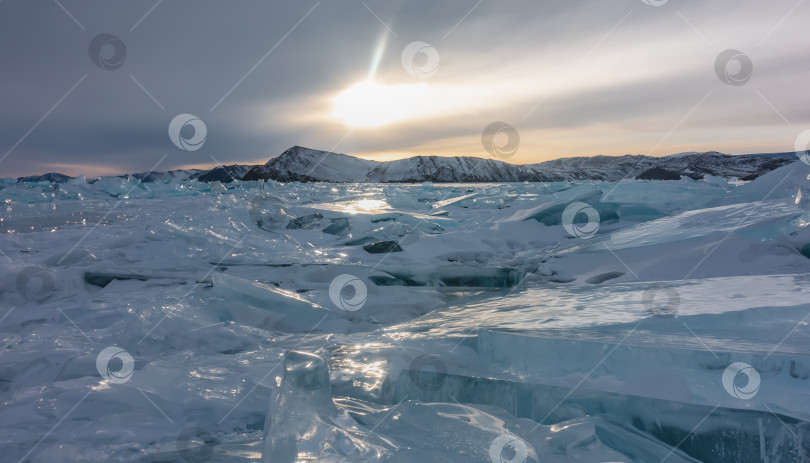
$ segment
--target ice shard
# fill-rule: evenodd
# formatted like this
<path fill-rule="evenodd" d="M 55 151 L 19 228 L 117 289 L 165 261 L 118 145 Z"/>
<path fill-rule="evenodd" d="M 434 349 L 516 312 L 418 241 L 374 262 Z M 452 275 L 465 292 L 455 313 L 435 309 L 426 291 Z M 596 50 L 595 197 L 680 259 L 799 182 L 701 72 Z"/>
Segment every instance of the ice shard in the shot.
<path fill-rule="evenodd" d="M 213 285 L 214 293 L 231 302 L 225 309 L 232 320 L 263 329 L 280 329 L 290 331 L 305 331 L 316 330 L 326 322 L 338 319 L 339 315 L 330 310 L 309 301 L 303 298 L 294 292 L 216 271 L 213 275 Z"/>
<path fill-rule="evenodd" d="M 261 463 L 290 463 L 324 461 L 340 461 L 379 462 L 380 450 L 364 443 L 353 435 L 354 422 L 346 412 L 339 412 L 332 401 L 329 374 L 326 362 L 319 356 L 307 352 L 291 351 L 285 355 L 283 363 L 283 375 L 276 394 L 267 412 L 264 431 L 264 444 Z"/>

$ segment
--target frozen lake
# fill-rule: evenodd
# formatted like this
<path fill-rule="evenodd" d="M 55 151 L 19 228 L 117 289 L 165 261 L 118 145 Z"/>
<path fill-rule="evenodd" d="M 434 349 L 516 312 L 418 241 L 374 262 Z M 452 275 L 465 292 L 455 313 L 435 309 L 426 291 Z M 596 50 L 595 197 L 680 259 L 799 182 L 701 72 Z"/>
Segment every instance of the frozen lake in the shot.
<path fill-rule="evenodd" d="M 88 185 L 82 177 L 63 184 L 22 184 L 0 180 L 0 283 L 0 461 L 40 461 L 491 462 L 806 461 L 810 455 L 810 210 L 810 167 L 798 161 L 741 186 L 715 177 L 704 180 L 451 185 L 411 184 L 146 183 L 107 177 Z"/>

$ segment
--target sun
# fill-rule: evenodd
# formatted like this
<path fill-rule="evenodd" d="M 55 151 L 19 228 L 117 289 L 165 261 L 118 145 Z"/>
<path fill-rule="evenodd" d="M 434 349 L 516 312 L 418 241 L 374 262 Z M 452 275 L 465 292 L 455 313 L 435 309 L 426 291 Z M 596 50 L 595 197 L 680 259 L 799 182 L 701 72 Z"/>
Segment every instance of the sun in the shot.
<path fill-rule="evenodd" d="M 355 84 L 333 98 L 333 108 L 331 116 L 351 127 L 379 127 L 402 121 L 419 117 L 425 113 L 428 101 L 429 89 L 425 83 L 413 84 L 386 85 L 367 81 Z"/>

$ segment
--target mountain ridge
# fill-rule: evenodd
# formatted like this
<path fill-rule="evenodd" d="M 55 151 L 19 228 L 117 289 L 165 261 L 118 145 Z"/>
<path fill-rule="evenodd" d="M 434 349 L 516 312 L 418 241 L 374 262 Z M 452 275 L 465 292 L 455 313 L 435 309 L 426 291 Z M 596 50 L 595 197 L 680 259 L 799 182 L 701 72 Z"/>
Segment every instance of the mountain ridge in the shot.
<path fill-rule="evenodd" d="M 416 183 L 427 181 L 453 183 L 500 182 L 589 180 L 618 181 L 627 178 L 658 180 L 680 179 L 682 175 L 697 179 L 710 175 L 750 180 L 798 159 L 795 153 L 774 153 L 730 155 L 712 151 L 701 153 L 682 153 L 661 157 L 639 155 L 578 157 L 562 158 L 535 164 L 519 165 L 489 158 L 461 157 L 418 156 L 387 162 L 369 161 L 343 154 L 295 146 L 262 165 L 254 167 L 245 175 L 244 180 L 256 180 L 338 182 Z"/>
<path fill-rule="evenodd" d="M 419 183 L 426 181 L 445 183 L 516 182 L 542 182 L 584 180 L 617 181 L 630 178 L 652 180 L 677 180 L 684 176 L 696 179 L 709 175 L 750 180 L 796 160 L 797 156 L 794 152 L 732 155 L 712 151 L 679 153 L 661 157 L 640 155 L 567 157 L 533 164 L 518 165 L 495 159 L 464 156 L 447 157 L 435 156 L 416 156 L 404 159 L 383 162 L 363 159 L 340 153 L 312 149 L 296 145 L 261 165 L 223 165 L 208 170 L 196 169 L 178 169 L 165 172 L 148 172 L 120 175 L 121 178 L 136 178 L 144 182 L 166 182 L 191 180 L 227 183 L 237 180 L 272 180 L 282 182 L 335 182 Z M 49 173 L 38 176 L 19 177 L 17 182 L 41 182 L 62 183 L 75 178 L 57 173 Z"/>

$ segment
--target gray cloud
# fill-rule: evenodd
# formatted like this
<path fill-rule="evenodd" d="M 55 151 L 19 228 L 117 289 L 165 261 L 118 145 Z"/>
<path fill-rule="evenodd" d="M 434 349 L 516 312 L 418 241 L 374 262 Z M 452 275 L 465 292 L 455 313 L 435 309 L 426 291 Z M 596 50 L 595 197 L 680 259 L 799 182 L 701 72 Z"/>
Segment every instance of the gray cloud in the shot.
<path fill-rule="evenodd" d="M 636 0 L 545 2 L 526 0 L 436 2 L 432 1 L 337 1 L 307 2 L 253 1 L 227 2 L 181 0 L 163 1 L 144 17 L 156 2 L 62 1 L 70 16 L 54 2 L 0 1 L 0 157 L 4 156 L 62 97 L 66 96 L 0 164 L 0 177 L 56 170 L 76 174 L 89 171 L 120 172 L 146 170 L 168 153 L 160 169 L 217 162 L 263 162 L 294 144 L 330 149 L 353 153 L 485 154 L 480 146 L 480 132 L 491 120 L 507 120 L 522 132 L 522 145 L 515 162 L 535 162 L 564 154 L 647 152 L 677 126 L 655 154 L 693 145 L 736 152 L 761 149 L 789 150 L 796 135 L 810 125 L 807 96 L 800 91 L 810 75 L 810 39 L 804 32 L 810 6 L 786 2 L 673 0 L 657 8 Z M 417 39 L 437 48 L 442 59 L 438 72 L 424 83 L 462 96 L 448 108 L 425 108 L 424 116 L 379 128 L 351 129 L 328 117 L 332 96 L 371 74 L 383 84 L 413 84 L 423 82 L 405 72 L 399 60 L 402 47 Z M 167 134 L 168 122 L 178 113 L 194 113 L 206 123 L 209 135 L 201 150 L 187 153 L 173 146 Z M 743 87 L 728 87 L 714 75 L 714 58 L 727 47 L 743 50 L 754 62 L 754 75 Z M 126 60 L 118 70 L 96 68 L 88 54 L 89 42 L 99 33 L 115 34 L 126 46 Z M 681 119 L 711 90 L 712 95 L 681 124 Z"/>

